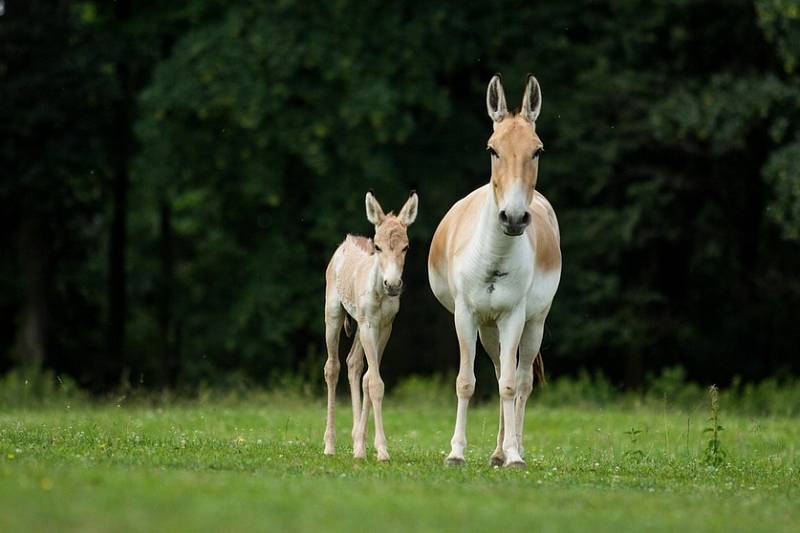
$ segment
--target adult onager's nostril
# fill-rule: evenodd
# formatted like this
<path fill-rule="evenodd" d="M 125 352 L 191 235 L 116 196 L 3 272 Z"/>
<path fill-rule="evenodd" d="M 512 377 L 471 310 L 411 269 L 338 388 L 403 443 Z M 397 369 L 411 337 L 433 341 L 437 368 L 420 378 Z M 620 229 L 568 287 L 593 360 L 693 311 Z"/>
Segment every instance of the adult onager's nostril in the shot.
<path fill-rule="evenodd" d="M 529 212 L 527 211 L 523 214 L 522 218 L 521 223 L 527 225 L 530 223 L 531 217 Z"/>
<path fill-rule="evenodd" d="M 507 214 L 505 210 L 501 210 L 499 213 L 499 219 L 501 223 L 505 224 L 509 223 L 509 220 Z"/>

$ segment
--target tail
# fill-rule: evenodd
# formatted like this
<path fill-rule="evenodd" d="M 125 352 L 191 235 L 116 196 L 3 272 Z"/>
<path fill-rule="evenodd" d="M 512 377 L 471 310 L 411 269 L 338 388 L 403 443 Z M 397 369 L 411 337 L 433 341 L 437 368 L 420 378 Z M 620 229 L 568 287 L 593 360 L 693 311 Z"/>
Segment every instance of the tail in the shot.
<path fill-rule="evenodd" d="M 546 385 L 547 381 L 545 375 L 543 359 L 540 351 L 535 358 L 533 362 L 533 369 L 535 377 L 537 378 L 542 385 Z"/>
<path fill-rule="evenodd" d="M 345 314 L 344 327 L 346 335 L 348 338 L 352 337 L 355 330 L 355 328 L 353 324 L 349 315 L 350 314 Z"/>

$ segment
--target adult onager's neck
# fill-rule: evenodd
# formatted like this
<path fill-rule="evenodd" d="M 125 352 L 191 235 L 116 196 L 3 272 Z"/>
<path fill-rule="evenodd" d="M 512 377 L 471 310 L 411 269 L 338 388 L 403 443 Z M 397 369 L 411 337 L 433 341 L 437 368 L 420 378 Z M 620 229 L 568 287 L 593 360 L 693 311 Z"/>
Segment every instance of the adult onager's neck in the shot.
<path fill-rule="evenodd" d="M 480 208 L 476 229 L 471 239 L 470 248 L 471 263 L 476 266 L 489 268 L 500 263 L 514 254 L 517 249 L 522 246 L 531 246 L 531 242 L 526 235 L 512 236 L 507 235 L 498 221 L 499 210 L 495 204 L 490 190 L 487 190 L 483 204 Z"/>

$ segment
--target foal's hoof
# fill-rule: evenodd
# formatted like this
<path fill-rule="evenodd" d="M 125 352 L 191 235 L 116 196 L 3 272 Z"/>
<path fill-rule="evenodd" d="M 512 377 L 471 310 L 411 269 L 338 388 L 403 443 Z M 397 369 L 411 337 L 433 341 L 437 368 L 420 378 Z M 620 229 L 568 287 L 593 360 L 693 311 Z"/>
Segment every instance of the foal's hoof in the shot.
<path fill-rule="evenodd" d="M 527 465 L 524 460 L 519 460 L 511 461 L 504 464 L 504 467 L 508 468 L 517 469 L 526 469 Z"/>
<path fill-rule="evenodd" d="M 465 465 L 465 461 L 463 458 L 459 457 L 447 457 L 445 460 L 445 464 L 449 466 L 461 466 Z"/>
<path fill-rule="evenodd" d="M 377 459 L 380 463 L 381 462 L 389 461 L 390 457 L 388 453 L 389 452 L 383 451 L 384 452 L 379 451 L 377 454 Z"/>
<path fill-rule="evenodd" d="M 500 456 L 491 456 L 490 459 L 490 465 L 493 467 L 499 467 L 504 465 L 504 457 Z"/>

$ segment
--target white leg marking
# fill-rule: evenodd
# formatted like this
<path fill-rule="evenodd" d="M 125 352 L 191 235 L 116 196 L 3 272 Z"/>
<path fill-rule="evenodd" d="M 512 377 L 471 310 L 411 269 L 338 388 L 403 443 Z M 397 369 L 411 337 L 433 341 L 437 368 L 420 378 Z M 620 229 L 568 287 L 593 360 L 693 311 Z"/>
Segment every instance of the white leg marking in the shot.
<path fill-rule="evenodd" d="M 496 378 L 499 383 L 500 375 L 500 356 L 499 333 L 495 326 L 481 326 L 479 329 L 480 339 L 483 346 L 492 361 L 495 370 Z M 505 457 L 502 446 L 504 434 L 502 397 L 499 401 L 499 424 L 496 447 L 490 458 L 490 464 L 493 466 L 499 466 L 503 465 L 505 461 Z"/>
<path fill-rule="evenodd" d="M 464 463 L 464 453 L 466 445 L 466 428 L 468 404 L 474 392 L 475 384 L 474 365 L 477 336 L 477 327 L 474 318 L 464 304 L 457 302 L 454 317 L 459 346 L 460 358 L 459 372 L 456 382 L 456 392 L 458 400 L 455 429 L 451 442 L 451 451 L 446 460 L 447 464 L 455 465 Z"/>
<path fill-rule="evenodd" d="M 539 352 L 543 335 L 544 322 L 532 320 L 526 323 L 520 343 L 519 352 L 519 363 L 516 375 L 516 382 L 517 386 L 515 411 L 516 433 L 518 447 L 520 456 L 523 456 L 523 431 L 526 403 L 532 390 L 533 382 L 533 361 Z"/>
<path fill-rule="evenodd" d="M 503 407 L 503 413 L 505 428 L 502 448 L 505 455 L 505 466 L 526 466 L 519 453 L 516 432 L 515 410 L 517 353 L 520 339 L 524 325 L 524 309 L 520 308 L 501 319 L 498 324 L 500 339 L 500 360 L 501 374 L 499 382 L 499 391 Z"/>

